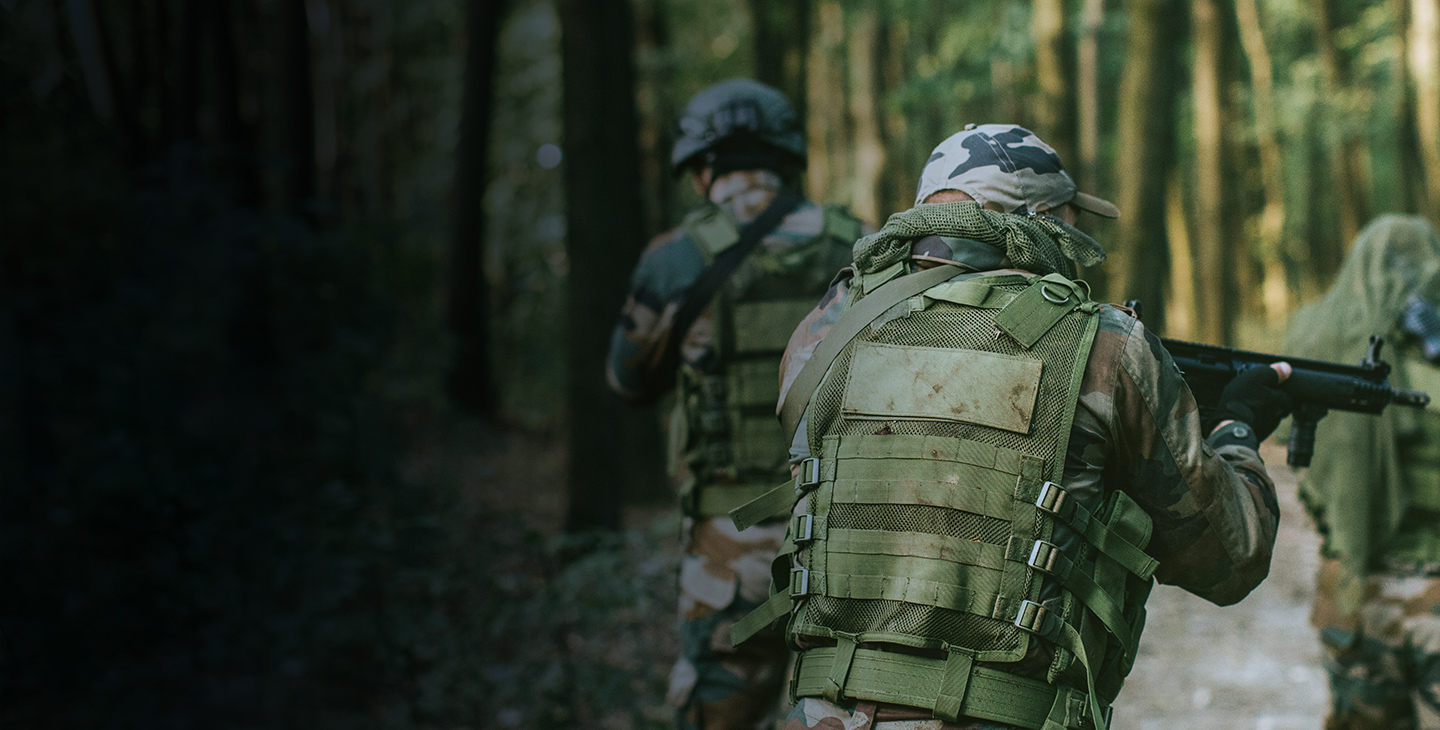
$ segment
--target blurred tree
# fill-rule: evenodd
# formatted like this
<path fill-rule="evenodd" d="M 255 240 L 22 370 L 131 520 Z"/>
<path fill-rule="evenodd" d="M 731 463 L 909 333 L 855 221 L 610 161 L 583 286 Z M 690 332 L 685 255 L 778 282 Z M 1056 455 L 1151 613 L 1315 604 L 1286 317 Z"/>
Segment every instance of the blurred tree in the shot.
<path fill-rule="evenodd" d="M 447 385 L 451 401 L 467 413 L 487 417 L 493 416 L 496 408 L 490 365 L 490 294 L 483 268 L 486 224 L 483 202 L 489 175 L 489 153 L 493 98 L 493 78 L 501 22 L 508 3 L 504 0 L 470 0 L 466 4 L 466 40 L 464 82 L 452 197 L 451 232 L 447 271 L 448 281 L 447 328 L 455 344 Z"/>
<path fill-rule="evenodd" d="M 850 118 L 846 108 L 844 46 L 846 39 L 844 6 L 837 0 L 816 0 L 815 5 L 815 32 L 811 34 L 807 70 L 807 125 L 808 157 L 806 177 L 806 191 L 810 197 L 817 200 L 841 202 L 847 199 L 851 180 L 848 125 Z"/>
<path fill-rule="evenodd" d="M 1267 322 L 1276 327 L 1283 325 L 1290 306 L 1283 259 L 1285 222 L 1285 183 L 1277 125 L 1275 121 L 1275 96 L 1272 61 L 1265 38 L 1256 0 L 1235 0 L 1236 15 L 1242 44 L 1249 63 L 1255 136 L 1258 148 L 1264 206 L 1259 218 L 1257 247 L 1263 270 L 1262 298 Z"/>
<path fill-rule="evenodd" d="M 1331 180 L 1334 186 L 1334 204 L 1338 218 L 1338 241 L 1331 235 L 1323 244 L 1327 272 L 1337 270 L 1345 250 L 1370 216 L 1368 198 L 1369 176 L 1365 166 L 1364 138 L 1352 129 L 1352 125 L 1342 123 L 1340 117 L 1351 111 L 1340 104 L 1351 82 L 1349 60 L 1336 47 L 1337 12 L 1338 4 L 1335 0 L 1313 0 L 1312 7 L 1316 48 L 1322 68 L 1322 90 L 1328 109 L 1324 120 L 1330 132 L 1326 141 L 1329 157 Z"/>
<path fill-rule="evenodd" d="M 877 52 L 879 37 L 883 31 L 875 10 L 869 7 L 859 7 L 851 13 L 849 36 L 847 43 L 849 75 L 849 111 L 853 138 L 851 143 L 854 161 L 853 185 L 849 205 L 853 212 L 863 220 L 874 221 L 882 220 L 886 212 L 880 208 L 880 184 L 887 151 L 882 136 L 877 98 L 881 91 L 879 85 L 879 58 Z"/>
<path fill-rule="evenodd" d="M 1411 0 L 1408 46 L 1411 77 L 1414 83 L 1415 97 L 1415 124 L 1422 154 L 1426 196 L 1425 210 L 1433 221 L 1440 221 L 1440 0 Z"/>
<path fill-rule="evenodd" d="M 1165 301 L 1164 285 L 1168 265 L 1164 182 L 1174 157 L 1178 60 L 1173 50 L 1182 43 L 1186 11 L 1180 0 L 1126 0 L 1125 6 L 1129 19 L 1124 67 L 1119 100 L 1115 176 L 1118 192 L 1116 202 L 1122 214 L 1118 222 L 1115 248 L 1117 255 L 1110 276 L 1110 297 L 1117 299 L 1134 299 L 1158 304 Z M 1148 326 L 1164 333 L 1166 317 L 1162 306 L 1152 306 L 1145 314 Z"/>
<path fill-rule="evenodd" d="M 605 359 L 616 313 L 624 300 L 629 271 L 645 240 L 637 191 L 640 183 L 632 51 L 635 36 L 629 0 L 561 0 L 559 7 L 562 30 L 565 137 L 565 184 L 567 205 L 568 303 L 568 424 L 570 456 L 566 529 L 620 528 L 622 499 L 638 468 L 661 463 L 655 425 L 648 411 L 624 407 L 605 382 Z"/>
<path fill-rule="evenodd" d="M 747 0 L 752 19 L 755 66 L 755 78 L 781 90 L 794 104 L 803 123 L 806 115 L 807 79 L 806 61 L 809 54 L 811 0 Z"/>
<path fill-rule="evenodd" d="M 1233 288 L 1230 280 L 1239 246 L 1231 247 L 1225 224 L 1230 212 L 1226 204 L 1225 141 L 1223 98 L 1224 30 L 1218 0 L 1191 0 L 1191 16 L 1195 50 L 1192 69 L 1192 84 L 1195 139 L 1194 180 L 1195 217 L 1193 245 L 1196 307 L 1195 332 L 1201 341 L 1227 345 L 1231 339 L 1235 303 L 1230 295 Z"/>
<path fill-rule="evenodd" d="M 1035 131 L 1055 149 L 1064 162 L 1076 161 L 1075 64 L 1072 56 L 1073 49 L 1064 0 L 1033 0 L 1031 11 L 1031 26 L 1035 44 L 1035 70 L 1038 89 L 1035 99 Z"/>
<path fill-rule="evenodd" d="M 1077 51 L 1076 80 L 1076 163 L 1077 181 L 1082 189 L 1093 192 L 1099 190 L 1100 124 L 1100 71 L 1099 34 L 1104 21 L 1105 0 L 1084 0 L 1081 35 Z"/>
<path fill-rule="evenodd" d="M 304 0 L 282 0 L 283 68 L 284 150 L 285 182 L 282 195 L 283 206 L 286 211 L 304 220 L 313 220 L 316 191 L 315 117 L 309 21 Z"/>

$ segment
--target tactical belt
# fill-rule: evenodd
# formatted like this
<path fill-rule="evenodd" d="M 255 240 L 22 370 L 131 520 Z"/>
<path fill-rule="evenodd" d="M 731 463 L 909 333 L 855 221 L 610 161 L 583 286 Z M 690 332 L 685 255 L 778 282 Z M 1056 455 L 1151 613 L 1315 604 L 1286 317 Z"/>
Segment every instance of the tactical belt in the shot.
<path fill-rule="evenodd" d="M 841 695 L 838 685 L 844 685 L 843 698 L 934 709 L 935 716 L 952 722 L 961 717 L 978 718 L 1036 730 L 1081 727 L 1088 710 L 1084 691 L 1010 674 L 993 668 L 974 666 L 969 656 L 955 653 L 948 660 L 860 648 L 843 639 L 838 647 L 810 649 L 799 653 L 793 677 L 793 693 L 798 697 L 823 697 L 836 702 Z"/>

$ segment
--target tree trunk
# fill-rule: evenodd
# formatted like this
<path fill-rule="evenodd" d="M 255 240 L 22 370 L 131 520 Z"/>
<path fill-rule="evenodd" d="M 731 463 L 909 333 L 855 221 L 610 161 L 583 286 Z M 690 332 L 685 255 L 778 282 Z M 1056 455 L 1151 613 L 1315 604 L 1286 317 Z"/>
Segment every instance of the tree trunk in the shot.
<path fill-rule="evenodd" d="M 1415 107 L 1414 124 L 1420 144 L 1425 184 L 1425 210 L 1432 221 L 1440 221 L 1440 0 L 1411 0 L 1409 50 L 1410 75 L 1413 79 L 1415 92 Z"/>
<path fill-rule="evenodd" d="M 673 79 L 673 65 L 665 60 L 672 52 L 668 8 L 668 0 L 647 0 L 636 6 L 639 13 L 637 28 L 638 45 L 642 50 L 640 58 L 660 59 L 642 71 L 639 80 L 639 98 L 643 100 L 639 131 L 642 162 L 641 167 L 644 207 L 644 225 L 646 231 L 658 231 L 670 226 L 675 219 L 675 179 L 670 168 L 670 155 L 674 140 L 672 131 L 677 115 L 672 99 Z"/>
<path fill-rule="evenodd" d="M 1193 242 L 1196 308 L 1195 332 L 1200 341 L 1215 344 L 1228 344 L 1231 338 L 1231 321 L 1234 308 L 1229 292 L 1230 254 L 1227 250 L 1226 231 L 1222 82 L 1223 33 L 1217 0 L 1192 0 L 1191 15 L 1195 48 L 1192 75 L 1195 146 L 1194 159 L 1195 234 Z"/>
<path fill-rule="evenodd" d="M 854 10 L 848 44 L 850 81 L 850 101 L 849 108 L 854 137 L 855 168 L 851 209 L 861 220 L 878 221 L 883 214 L 879 203 L 881 177 L 885 159 L 885 147 L 881 134 L 878 106 L 877 63 L 876 49 L 880 30 L 876 13 L 872 8 Z"/>
<path fill-rule="evenodd" d="M 1173 50 L 1182 39 L 1184 7 L 1178 0 L 1125 0 L 1130 22 L 1126 45 L 1125 65 L 1120 88 L 1117 134 L 1126 143 L 1118 146 L 1115 179 L 1117 183 L 1117 204 L 1122 212 L 1118 224 L 1109 296 L 1113 299 L 1135 299 L 1155 303 L 1145 315 L 1149 327 L 1163 333 L 1166 319 L 1161 303 L 1165 300 L 1164 284 L 1167 274 L 1167 241 L 1165 223 L 1165 180 L 1174 152 L 1173 134 L 1178 70 Z"/>
<path fill-rule="evenodd" d="M 844 11 L 838 0 L 818 0 L 815 10 L 818 30 L 811 39 L 807 87 L 808 100 L 806 117 L 808 146 L 807 191 L 812 198 L 828 202 L 849 203 L 849 174 L 848 141 L 843 48 L 845 42 Z"/>
<path fill-rule="evenodd" d="M 1331 271 L 1337 269 L 1344 251 L 1369 216 L 1366 192 L 1368 185 L 1361 139 L 1349 132 L 1329 151 L 1340 239 L 1326 254 L 1327 266 Z M 1348 82 L 1347 70 L 1333 41 L 1335 23 L 1332 4 L 1335 0 L 1313 0 L 1316 46 L 1322 65 L 1324 98 L 1330 100 L 1345 92 Z M 1333 105 L 1327 105 L 1326 122 L 1333 127 L 1337 111 Z"/>
<path fill-rule="evenodd" d="M 777 88 L 789 98 L 799 114 L 803 125 L 806 116 L 807 86 L 806 60 L 808 53 L 811 0 L 748 0 L 752 20 L 756 79 Z"/>
<path fill-rule="evenodd" d="M 1259 254 L 1263 270 L 1262 299 L 1267 323 L 1273 327 L 1282 326 L 1290 308 L 1282 254 L 1285 223 L 1285 184 L 1280 144 L 1274 114 L 1275 104 L 1272 62 L 1262 30 L 1256 0 L 1236 0 L 1236 13 L 1242 45 L 1249 63 L 1253 101 L 1254 124 L 1260 162 L 1264 202 L 1259 228 Z"/>
<path fill-rule="evenodd" d="M 1099 32 L 1103 22 L 1105 0 L 1084 0 L 1081 40 L 1078 45 L 1076 82 L 1077 110 L 1077 144 L 1078 158 L 1075 162 L 1079 187 L 1083 190 L 1098 194 L 1099 186 L 1100 107 L 1099 58 Z"/>
<path fill-rule="evenodd" d="M 489 331 L 489 289 L 484 272 L 485 218 L 483 202 L 489 175 L 488 154 L 494 94 L 494 75 L 499 37 L 506 2 L 498 0 L 469 0 L 466 9 L 466 44 L 459 138 L 455 155 L 455 169 L 452 196 L 452 227 L 447 271 L 448 285 L 447 327 L 455 347 L 448 379 L 449 399 L 461 410 L 481 417 L 492 417 L 496 411 L 490 364 Z"/>
<path fill-rule="evenodd" d="M 1063 162 L 1075 164 L 1075 117 L 1072 76 L 1071 45 L 1066 19 L 1064 0 L 1033 0 L 1031 26 L 1035 41 L 1036 72 L 1039 89 L 1034 117 L 1037 134 L 1055 149 Z"/>
<path fill-rule="evenodd" d="M 1177 168 L 1165 177 L 1165 229 L 1170 252 L 1171 268 L 1169 279 L 1169 290 L 1166 302 L 1165 332 L 1167 336 L 1187 340 L 1196 339 L 1195 322 L 1197 307 L 1193 264 L 1194 260 L 1189 227 L 1186 216 L 1184 197 L 1185 185 Z"/>
<path fill-rule="evenodd" d="M 315 145 L 315 122 L 309 25 L 304 0 L 284 0 L 282 22 L 284 34 L 283 40 L 285 179 L 283 206 L 288 212 L 308 221 L 312 220 L 312 204 L 316 194 Z"/>
<path fill-rule="evenodd" d="M 1415 116 L 1415 102 L 1409 58 L 1410 54 L 1410 0 L 1391 0 L 1390 5 L 1397 29 L 1395 35 L 1399 48 L 1392 66 L 1396 103 L 1393 113 L 1395 120 L 1395 148 L 1398 175 L 1397 194 L 1400 210 L 1410 213 L 1419 211 L 1423 204 L 1423 166 L 1421 160 L 1422 152 L 1416 135 Z"/>
<path fill-rule="evenodd" d="M 632 61 L 633 23 L 628 0 L 562 0 L 559 4 L 562 33 L 567 218 L 568 288 L 568 407 L 569 461 L 567 531 L 621 527 L 621 498 L 642 467 L 653 474 L 660 465 L 657 428 L 648 411 L 624 407 L 605 382 L 605 360 L 615 315 L 624 301 L 630 266 L 637 258 L 644 242 L 639 201 L 639 155 L 636 134 L 635 79 Z"/>
<path fill-rule="evenodd" d="M 180 8 L 180 18 L 177 41 L 173 58 L 173 69 L 176 80 L 174 108 L 165 111 L 175 116 L 171 127 L 175 136 L 166 143 L 198 142 L 199 135 L 199 119 L 201 86 L 200 61 L 201 36 L 204 25 L 203 15 L 211 0 L 182 0 Z"/>
<path fill-rule="evenodd" d="M 210 16 L 212 23 L 216 105 L 216 130 L 227 166 L 235 185 L 235 200 L 243 207 L 254 207 L 260 203 L 258 172 L 255 165 L 255 147 L 252 129 L 245 119 L 241 109 L 239 70 L 233 13 L 231 0 L 215 0 Z"/>

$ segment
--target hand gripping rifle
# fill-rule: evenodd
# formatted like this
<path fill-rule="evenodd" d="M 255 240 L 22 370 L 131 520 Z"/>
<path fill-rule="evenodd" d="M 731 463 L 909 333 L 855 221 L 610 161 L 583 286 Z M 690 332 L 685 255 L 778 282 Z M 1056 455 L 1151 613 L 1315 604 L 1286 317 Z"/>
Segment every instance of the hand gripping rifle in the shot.
<path fill-rule="evenodd" d="M 1348 366 L 1335 363 L 1254 352 L 1164 338 L 1161 342 L 1176 364 L 1199 404 L 1217 406 L 1224 387 L 1242 370 L 1284 361 L 1293 366 L 1292 374 L 1279 386 L 1294 400 L 1293 421 L 1288 445 L 1287 464 L 1293 467 L 1308 467 L 1312 458 L 1317 422 L 1331 410 L 1378 414 L 1391 404 L 1423 408 L 1431 402 L 1428 393 L 1390 388 L 1387 379 L 1392 367 L 1379 358 L 1384 338 L 1372 335 L 1366 356 L 1359 366 Z M 1125 304 L 1140 316 L 1140 302 L 1131 299 Z"/>

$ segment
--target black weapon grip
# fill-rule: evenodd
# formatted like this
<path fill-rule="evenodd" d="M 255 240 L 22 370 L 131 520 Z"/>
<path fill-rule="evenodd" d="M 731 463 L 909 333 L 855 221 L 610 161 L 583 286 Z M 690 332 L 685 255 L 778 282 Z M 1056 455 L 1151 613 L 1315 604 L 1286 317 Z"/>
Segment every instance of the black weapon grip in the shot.
<path fill-rule="evenodd" d="M 1309 467 L 1314 453 L 1316 430 L 1319 420 L 1328 412 L 1325 408 L 1308 403 L 1301 403 L 1295 408 L 1287 452 L 1287 465 L 1293 468 Z"/>

